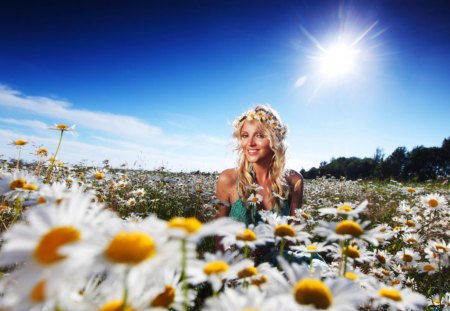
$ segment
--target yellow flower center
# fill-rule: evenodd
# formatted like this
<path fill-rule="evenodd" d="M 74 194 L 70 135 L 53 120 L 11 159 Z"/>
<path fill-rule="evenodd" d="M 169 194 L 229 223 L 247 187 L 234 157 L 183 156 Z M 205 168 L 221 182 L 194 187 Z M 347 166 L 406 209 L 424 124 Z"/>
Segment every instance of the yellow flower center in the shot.
<path fill-rule="evenodd" d="M 428 203 L 429 206 L 433 208 L 438 206 L 439 204 L 438 200 L 434 199 L 436 198 L 432 198 L 430 199 L 429 199 L 427 203 Z"/>
<path fill-rule="evenodd" d="M 47 201 L 44 197 L 40 196 L 37 200 L 38 205 L 39 204 L 43 204 L 47 202 Z"/>
<path fill-rule="evenodd" d="M 383 269 L 382 274 L 386 276 L 390 276 L 390 272 L 388 270 L 384 270 Z"/>
<path fill-rule="evenodd" d="M 354 281 L 358 279 L 358 275 L 350 272 L 346 272 L 345 275 L 345 277 L 349 279 Z"/>
<path fill-rule="evenodd" d="M 284 236 L 295 237 L 296 235 L 296 233 L 293 227 L 289 225 L 285 224 L 279 224 L 275 229 L 275 233 L 274 231 L 275 236 L 286 237 Z"/>
<path fill-rule="evenodd" d="M 93 175 L 95 179 L 100 180 L 104 178 L 105 176 L 105 174 L 100 172 L 98 172 Z"/>
<path fill-rule="evenodd" d="M 336 227 L 336 233 L 343 235 L 351 235 L 355 237 L 358 237 L 364 233 L 364 231 L 359 224 L 353 221 L 349 220 L 344 220 L 339 223 Z"/>
<path fill-rule="evenodd" d="M 13 190 L 18 189 L 16 188 L 22 189 L 26 184 L 27 183 L 26 180 L 22 179 L 15 179 L 17 180 L 13 180 L 10 184 L 10 189 Z"/>
<path fill-rule="evenodd" d="M 256 235 L 253 231 L 249 229 L 245 229 L 244 231 L 237 234 L 236 237 L 237 240 L 242 241 L 251 242 L 256 240 Z"/>
<path fill-rule="evenodd" d="M 103 254 L 112 262 L 120 264 L 138 264 L 154 256 L 156 252 L 156 247 L 153 238 L 144 232 L 126 232 L 122 231 L 117 234 L 110 242 Z"/>
<path fill-rule="evenodd" d="M 310 217 L 310 215 L 304 212 L 302 212 L 301 215 L 304 219 L 309 219 Z"/>
<path fill-rule="evenodd" d="M 169 285 L 166 285 L 164 291 L 156 296 L 152 301 L 151 304 L 152 307 L 161 307 L 167 309 L 172 305 L 175 299 L 175 288 Z"/>
<path fill-rule="evenodd" d="M 404 262 L 412 262 L 413 260 L 413 256 L 412 256 L 408 254 L 404 254 L 402 258 Z"/>
<path fill-rule="evenodd" d="M 382 227 L 378 230 L 383 233 L 384 232 L 388 229 L 386 227 Z"/>
<path fill-rule="evenodd" d="M 15 145 L 20 146 L 26 145 L 28 142 L 27 140 L 19 139 L 17 140 L 15 140 L 14 143 Z"/>
<path fill-rule="evenodd" d="M 408 238 L 406 241 L 406 242 L 411 243 L 417 243 L 417 240 L 414 238 Z"/>
<path fill-rule="evenodd" d="M 39 303 L 44 301 L 46 296 L 45 295 L 45 289 L 46 281 L 44 280 L 42 280 L 35 285 L 31 291 L 30 295 L 30 299 L 34 302 Z"/>
<path fill-rule="evenodd" d="M 104 304 L 99 310 L 100 311 L 134 311 L 132 310 L 134 309 L 127 305 L 124 309 L 123 306 L 124 302 L 121 300 L 114 300 L 116 301 L 111 301 Z"/>
<path fill-rule="evenodd" d="M 38 190 L 38 186 L 37 185 L 29 184 L 25 184 L 23 187 L 24 190 L 34 191 Z"/>
<path fill-rule="evenodd" d="M 354 209 L 350 206 L 348 205 L 344 205 L 337 208 L 338 211 L 349 212 L 350 212 Z"/>
<path fill-rule="evenodd" d="M 54 127 L 60 130 L 66 130 L 70 127 L 68 125 L 64 124 L 58 124 Z"/>
<path fill-rule="evenodd" d="M 401 280 L 399 279 L 395 279 L 391 281 L 391 286 L 393 286 L 397 285 L 401 283 Z"/>
<path fill-rule="evenodd" d="M 262 285 L 263 284 L 265 284 L 268 280 L 266 276 L 264 275 L 262 275 L 259 277 L 251 280 L 251 284 L 255 286 L 259 286 L 258 287 Z"/>
<path fill-rule="evenodd" d="M 44 148 L 39 148 L 36 150 L 36 154 L 39 156 L 47 156 L 48 154 L 48 150 Z"/>
<path fill-rule="evenodd" d="M 142 196 L 143 194 L 143 192 L 141 191 L 139 191 L 135 194 L 138 196 Z"/>
<path fill-rule="evenodd" d="M 414 188 L 410 187 L 408 187 L 407 190 L 409 193 L 414 193 L 416 190 Z"/>
<path fill-rule="evenodd" d="M 381 288 L 378 292 L 379 295 L 385 298 L 387 298 L 396 301 L 402 301 L 403 299 L 399 291 L 395 289 L 391 288 Z"/>
<path fill-rule="evenodd" d="M 354 258 L 358 258 L 360 257 L 360 253 L 358 249 L 351 246 L 347 247 L 349 248 L 344 248 L 343 251 L 344 252 L 348 255 L 347 256 L 354 259 Z"/>
<path fill-rule="evenodd" d="M 248 267 L 241 270 L 237 274 L 239 278 L 246 278 L 251 277 L 257 275 L 257 269 L 254 267 Z"/>
<path fill-rule="evenodd" d="M 382 256 L 384 255 L 377 254 L 376 257 L 382 264 L 385 264 L 386 262 L 386 257 Z"/>
<path fill-rule="evenodd" d="M 444 250 L 442 251 L 446 252 L 450 249 L 441 244 L 435 244 L 435 248 L 438 250 Z"/>
<path fill-rule="evenodd" d="M 309 251 L 314 252 L 318 250 L 318 247 L 315 245 L 308 245 L 307 247 L 306 245 L 306 249 Z"/>
<path fill-rule="evenodd" d="M 44 235 L 43 235 L 34 251 L 34 256 L 39 263 L 46 265 L 53 264 L 67 257 L 58 253 L 60 247 L 80 240 L 81 238 L 81 233 L 75 228 L 71 226 L 59 226 L 61 227 L 56 227 L 51 230 Z"/>
<path fill-rule="evenodd" d="M 5 205 L 0 205 L 0 212 L 5 210 L 9 209 L 9 206 Z"/>
<path fill-rule="evenodd" d="M 204 271 L 205 274 L 210 275 L 223 273 L 228 271 L 229 267 L 227 263 L 223 261 L 213 261 L 206 264 L 203 271 Z"/>
<path fill-rule="evenodd" d="M 295 299 L 299 304 L 304 305 L 308 305 L 312 304 L 315 308 L 320 309 L 325 309 L 329 308 L 332 303 L 333 296 L 330 290 L 322 281 L 315 279 L 305 278 L 300 281 L 295 285 L 294 289 L 294 293 Z"/>
<path fill-rule="evenodd" d="M 188 234 L 194 233 L 201 229 L 202 225 L 202 224 L 197 218 L 193 217 L 184 218 L 182 217 L 173 217 L 168 223 L 168 227 L 171 228 L 175 228 L 184 229 Z"/>
<path fill-rule="evenodd" d="M 251 198 L 250 201 L 254 203 L 258 203 L 259 202 L 259 198 L 255 196 Z"/>
<path fill-rule="evenodd" d="M 430 265 L 428 264 L 423 266 L 423 270 L 428 271 L 434 271 L 435 269 L 433 265 Z"/>
<path fill-rule="evenodd" d="M 416 223 L 415 222 L 411 220 L 407 220 L 405 224 L 409 227 L 415 227 L 416 225 Z"/>

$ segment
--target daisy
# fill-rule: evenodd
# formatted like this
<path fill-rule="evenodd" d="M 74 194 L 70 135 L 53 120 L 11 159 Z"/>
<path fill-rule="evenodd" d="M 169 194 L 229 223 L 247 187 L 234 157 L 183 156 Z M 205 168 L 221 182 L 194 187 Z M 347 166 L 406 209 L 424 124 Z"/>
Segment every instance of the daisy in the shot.
<path fill-rule="evenodd" d="M 42 183 L 38 179 L 37 177 L 23 170 L 16 170 L 12 173 L 9 173 L 0 175 L 0 195 L 4 195 L 7 199 L 11 199 L 13 200 L 19 197 L 25 199 L 32 198 L 36 196 L 38 192 L 37 191 L 42 187 Z"/>
<path fill-rule="evenodd" d="M 16 139 L 18 140 L 14 140 L 10 142 L 10 144 L 18 147 L 21 147 L 29 143 L 29 141 L 24 139 Z"/>
<path fill-rule="evenodd" d="M 259 245 L 263 245 L 272 239 L 270 231 L 263 229 L 266 228 L 260 225 L 255 227 L 252 223 L 247 229 L 244 224 L 240 222 L 239 229 L 235 232 L 226 232 L 221 241 L 225 248 L 226 249 L 234 245 L 239 248 L 242 249 L 248 248 L 253 250 Z"/>
<path fill-rule="evenodd" d="M 269 212 L 264 214 L 262 218 L 266 223 L 260 225 L 265 227 L 267 231 L 272 232 L 276 242 L 290 241 L 294 243 L 303 242 L 310 243 L 309 239 L 310 235 L 304 231 L 305 225 L 303 224 L 300 225 L 291 223 L 290 225 L 288 217 L 281 216 L 274 213 Z"/>
<path fill-rule="evenodd" d="M 240 260 L 236 257 L 238 255 L 237 251 L 232 253 L 219 253 L 213 254 L 209 253 L 205 253 L 203 260 L 198 259 L 190 261 L 187 267 L 187 273 L 190 279 L 190 283 L 195 285 L 207 281 L 211 284 L 214 291 L 218 292 L 222 286 L 223 282 L 229 280 L 234 279 L 238 277 L 238 272 L 247 267 L 253 265 L 252 261 L 248 259 Z"/>
<path fill-rule="evenodd" d="M 432 194 L 425 195 L 420 198 L 422 205 L 426 208 L 430 210 L 439 210 L 443 209 L 447 207 L 447 200 L 443 196 L 436 193 Z"/>
<path fill-rule="evenodd" d="M 401 289 L 400 287 L 392 287 L 380 284 L 375 291 L 368 291 L 368 293 L 372 299 L 372 304 L 374 308 L 381 307 L 386 305 L 395 310 L 422 310 L 427 304 L 426 298 L 422 295 L 415 292 L 408 288 Z"/>
<path fill-rule="evenodd" d="M 204 311 L 232 311 L 249 310 L 270 311 L 279 309 L 283 309 L 278 300 L 274 298 L 268 297 L 266 293 L 261 291 L 251 286 L 248 290 L 235 290 L 227 288 L 216 298 L 209 298 L 205 303 Z"/>
<path fill-rule="evenodd" d="M 439 267 L 438 266 L 436 263 L 428 262 L 421 262 L 417 264 L 417 271 L 420 273 L 425 273 L 429 275 L 433 274 L 437 272 L 438 272 Z"/>
<path fill-rule="evenodd" d="M 344 220 L 337 223 L 328 223 L 323 221 L 319 221 L 319 226 L 315 228 L 315 231 L 318 235 L 326 237 L 327 241 L 341 241 L 351 239 L 357 239 L 364 240 L 376 246 L 378 245 L 377 235 L 376 234 L 377 232 L 373 230 L 364 230 L 369 226 L 370 222 L 368 221 L 362 223 L 357 221 L 349 220 Z"/>
<path fill-rule="evenodd" d="M 252 185 L 246 186 L 244 187 L 249 190 L 254 191 L 262 190 L 263 188 L 263 187 L 255 183 L 250 184 Z"/>
<path fill-rule="evenodd" d="M 398 263 L 406 266 L 413 267 L 415 266 L 417 261 L 420 260 L 420 254 L 412 249 L 408 248 L 404 248 L 404 249 L 397 252 L 394 258 Z"/>
<path fill-rule="evenodd" d="M 50 127 L 49 128 L 49 129 L 63 131 L 74 131 L 76 127 L 76 125 L 68 126 L 70 125 L 64 124 L 55 124 L 54 126 Z"/>
<path fill-rule="evenodd" d="M 347 216 L 353 219 L 359 217 L 359 213 L 360 214 L 365 211 L 366 208 L 368 204 L 368 200 L 364 200 L 363 202 L 356 206 L 354 204 L 347 202 L 344 203 L 339 205 L 335 208 L 323 208 L 319 209 L 319 212 L 321 216 L 326 215 L 332 215 L 335 217 L 339 216 L 337 215 L 343 216 Z"/>
<path fill-rule="evenodd" d="M 63 282 L 65 277 L 76 269 L 78 275 L 83 275 L 84 262 L 64 253 L 63 248 L 69 245 L 75 245 L 95 237 L 98 233 L 96 229 L 109 218 L 109 213 L 91 203 L 92 199 L 89 195 L 77 193 L 67 200 L 62 201 L 59 206 L 53 205 L 40 206 L 26 211 L 24 215 L 27 222 L 20 222 L 13 225 L 3 234 L 4 243 L 0 251 L 0 266 L 9 266 L 19 263 L 26 263 L 27 272 L 27 281 L 35 284 L 43 278 L 47 279 L 48 284 Z"/>
<path fill-rule="evenodd" d="M 222 217 L 209 222 L 205 224 L 201 223 L 197 218 L 193 217 L 183 218 L 185 217 L 174 217 L 167 222 L 167 226 L 169 235 L 174 238 L 188 241 L 189 242 L 196 243 L 206 236 L 216 235 L 237 234 L 242 228 L 240 223 L 228 217 Z"/>
<path fill-rule="evenodd" d="M 247 200 L 247 201 L 250 205 L 254 205 L 255 206 L 260 203 L 261 203 L 263 199 L 262 195 L 261 195 L 257 193 L 251 193 Z"/>
<path fill-rule="evenodd" d="M 70 247 L 66 247 L 66 252 L 70 254 L 75 254 L 84 253 L 83 261 L 95 271 L 100 271 L 104 270 L 121 275 L 125 273 L 130 273 L 135 269 L 144 269 L 147 271 L 155 271 L 155 268 L 163 264 L 170 266 L 178 264 L 180 260 L 179 251 L 179 244 L 175 241 L 169 241 L 166 222 L 156 218 L 156 216 L 151 215 L 138 223 L 124 223 L 117 217 L 111 217 L 107 224 L 103 225 L 101 234 L 90 240 L 77 246 Z"/>
<path fill-rule="evenodd" d="M 288 288 L 285 289 L 285 294 L 280 296 L 280 300 L 294 308 L 291 310 L 302 310 L 306 308 L 313 310 L 356 310 L 366 301 L 366 297 L 359 287 L 354 282 L 344 278 L 331 279 L 331 278 L 322 281 L 317 274 L 312 275 L 308 272 L 308 268 L 304 266 L 300 266 L 294 263 L 290 266 L 284 259 L 280 258 L 279 260 L 288 280 Z"/>

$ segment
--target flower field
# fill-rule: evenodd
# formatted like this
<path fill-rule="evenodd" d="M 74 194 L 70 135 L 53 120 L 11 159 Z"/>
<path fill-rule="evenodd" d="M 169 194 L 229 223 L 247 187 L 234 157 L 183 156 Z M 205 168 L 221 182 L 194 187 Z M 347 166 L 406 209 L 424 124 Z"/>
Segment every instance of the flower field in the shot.
<path fill-rule="evenodd" d="M 214 196 L 217 173 L 173 173 L 162 168 L 150 171 L 111 168 L 106 161 L 104 167 L 66 166 L 54 160 L 25 165 L 4 161 L 0 173 L 0 209 L 1 229 L 0 268 L 0 310 L 240 310 L 383 310 L 387 309 L 412 310 L 450 310 L 450 212 L 448 203 L 450 188 L 444 180 L 412 185 L 389 182 L 350 181 L 333 179 L 306 180 L 303 206 L 296 217 L 281 217 L 269 212 L 262 215 L 264 222 L 255 227 L 248 227 L 226 218 L 215 219 L 217 201 Z M 254 255 L 259 245 L 271 245 L 277 256 L 274 262 L 259 262 Z M 214 235 L 222 235 L 227 252 L 215 252 Z"/>

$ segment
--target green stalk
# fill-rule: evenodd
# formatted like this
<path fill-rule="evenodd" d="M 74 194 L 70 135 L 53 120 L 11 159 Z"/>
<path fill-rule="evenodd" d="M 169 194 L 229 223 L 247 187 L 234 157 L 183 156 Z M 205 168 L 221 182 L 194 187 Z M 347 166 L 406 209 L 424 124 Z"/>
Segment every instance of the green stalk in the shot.
<path fill-rule="evenodd" d="M 286 242 L 286 239 L 284 238 L 282 238 L 281 246 L 280 247 L 280 251 L 279 255 L 282 257 L 283 257 L 283 253 Z"/>
<path fill-rule="evenodd" d="M 347 270 L 347 265 L 348 253 L 349 241 L 351 240 L 346 240 L 345 243 L 344 261 L 344 267 L 343 276 L 345 277 L 346 272 Z"/>
<path fill-rule="evenodd" d="M 312 272 L 313 269 L 312 268 L 313 257 L 314 253 L 312 251 L 310 254 L 310 261 L 309 270 L 311 274 Z"/>
<path fill-rule="evenodd" d="M 59 150 L 61 144 L 64 131 L 62 129 L 60 132 L 60 136 L 56 151 L 55 152 L 54 156 L 51 158 L 53 158 L 50 166 L 48 170 L 45 183 L 49 183 L 50 182 L 51 174 L 54 166 L 55 160 L 56 162 L 56 157 Z"/>
<path fill-rule="evenodd" d="M 18 156 L 16 169 L 19 170 L 20 159 L 21 155 L 22 146 L 19 146 L 19 151 Z"/>
<path fill-rule="evenodd" d="M 124 278 L 124 289 L 123 298 L 122 302 L 121 311 L 126 311 L 128 296 L 127 279 L 128 274 L 128 270 L 126 270 Z"/>
<path fill-rule="evenodd" d="M 248 246 L 249 245 L 245 244 L 244 249 L 244 258 L 249 258 L 249 251 Z"/>
<path fill-rule="evenodd" d="M 183 303 L 183 310 L 188 311 L 189 307 L 188 298 L 188 284 L 186 274 L 187 274 L 186 270 L 187 266 L 187 253 L 186 240 L 183 239 L 182 242 L 181 248 L 182 252 L 181 267 L 182 268 L 181 275 L 182 283 Z"/>

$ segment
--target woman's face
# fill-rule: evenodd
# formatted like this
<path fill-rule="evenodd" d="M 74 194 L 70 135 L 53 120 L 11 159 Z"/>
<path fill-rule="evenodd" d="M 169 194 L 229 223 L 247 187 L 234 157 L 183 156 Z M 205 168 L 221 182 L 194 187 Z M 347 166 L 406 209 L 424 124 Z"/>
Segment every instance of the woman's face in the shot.
<path fill-rule="evenodd" d="M 257 122 L 244 121 L 243 125 L 240 132 L 240 141 L 241 147 L 248 162 L 255 163 L 266 161 L 270 162 L 274 153 L 270 146 L 270 141 L 268 135 L 259 128 Z"/>

